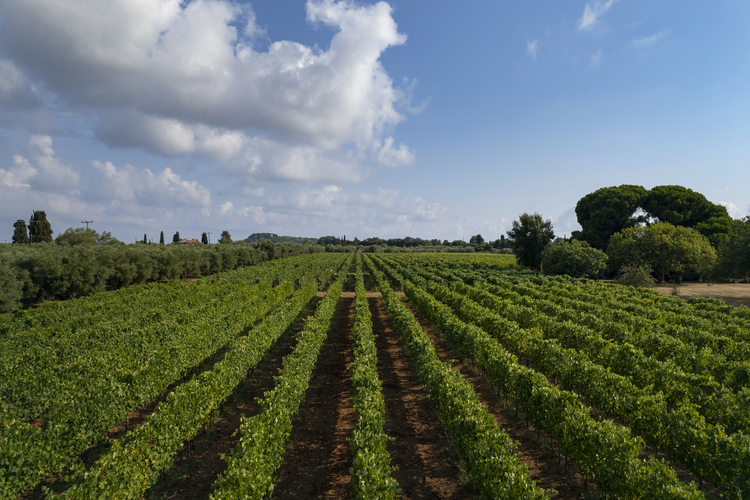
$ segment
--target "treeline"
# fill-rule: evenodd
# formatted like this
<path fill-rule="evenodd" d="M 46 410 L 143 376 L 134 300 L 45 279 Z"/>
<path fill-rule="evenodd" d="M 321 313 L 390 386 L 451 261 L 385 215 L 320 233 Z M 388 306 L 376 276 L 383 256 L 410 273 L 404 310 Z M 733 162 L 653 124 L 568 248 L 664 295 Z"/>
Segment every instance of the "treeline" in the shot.
<path fill-rule="evenodd" d="M 576 216 L 583 230 L 572 232 L 572 240 L 555 239 L 550 220 L 543 221 L 539 214 L 522 214 L 508 233 L 508 239 L 520 263 L 548 274 L 566 274 L 571 276 L 595 278 L 603 275 L 617 278 L 623 284 L 647 284 L 666 280 L 680 282 L 684 276 L 719 281 L 743 280 L 750 277 L 750 216 L 735 220 L 730 217 L 725 207 L 712 203 L 701 194 L 679 185 L 657 186 L 649 190 L 637 185 L 622 185 L 600 189 L 581 198 L 576 205 Z"/>
<path fill-rule="evenodd" d="M 341 238 L 333 236 L 325 236 L 317 239 L 317 243 L 321 245 L 344 247 L 362 247 L 365 252 L 396 252 L 411 249 L 422 252 L 482 252 L 511 253 L 509 243 L 503 234 L 499 239 L 487 243 L 480 234 L 470 237 L 469 243 L 463 240 L 454 240 L 426 239 L 409 237 L 384 239 L 376 237 L 372 237 L 361 240 L 357 238 L 348 241 L 345 236 Z M 502 250 L 507 250 L 507 252 L 496 252 Z"/>
<path fill-rule="evenodd" d="M 237 243 L 222 245 L 95 244 L 75 245 L 44 242 L 24 245 L 14 244 L 0 245 L 0 311 L 8 311 L 21 305 L 47 300 L 64 300 L 132 285 L 141 285 L 149 282 L 206 276 L 274 259 L 325 251 L 324 247 L 316 245 L 302 245 L 291 243 L 274 243 L 264 240 L 257 244 Z"/>

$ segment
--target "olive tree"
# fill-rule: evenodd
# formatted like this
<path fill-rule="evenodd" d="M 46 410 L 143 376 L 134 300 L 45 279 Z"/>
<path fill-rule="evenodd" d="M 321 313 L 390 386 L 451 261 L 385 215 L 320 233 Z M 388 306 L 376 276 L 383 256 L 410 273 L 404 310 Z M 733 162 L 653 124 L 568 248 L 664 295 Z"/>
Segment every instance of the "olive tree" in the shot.
<path fill-rule="evenodd" d="M 708 239 L 694 229 L 678 226 L 665 222 L 660 222 L 651 225 L 627 228 L 612 236 L 607 251 L 610 267 L 615 272 L 625 265 L 647 265 L 652 268 L 658 281 L 663 281 L 667 272 L 697 271 L 702 277 L 708 275 L 716 264 L 717 254 Z"/>

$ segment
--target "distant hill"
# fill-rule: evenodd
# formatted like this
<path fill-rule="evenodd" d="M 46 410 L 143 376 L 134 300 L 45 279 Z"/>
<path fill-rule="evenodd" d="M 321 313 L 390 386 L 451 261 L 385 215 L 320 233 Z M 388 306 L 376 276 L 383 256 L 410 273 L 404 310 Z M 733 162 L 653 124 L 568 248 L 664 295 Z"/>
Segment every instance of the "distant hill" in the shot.
<path fill-rule="evenodd" d="M 258 242 L 261 239 L 265 239 L 275 243 L 288 242 L 302 244 L 306 239 L 310 244 L 314 244 L 317 242 L 317 238 L 308 237 L 280 236 L 274 233 L 253 233 L 243 241 L 250 243 Z"/>

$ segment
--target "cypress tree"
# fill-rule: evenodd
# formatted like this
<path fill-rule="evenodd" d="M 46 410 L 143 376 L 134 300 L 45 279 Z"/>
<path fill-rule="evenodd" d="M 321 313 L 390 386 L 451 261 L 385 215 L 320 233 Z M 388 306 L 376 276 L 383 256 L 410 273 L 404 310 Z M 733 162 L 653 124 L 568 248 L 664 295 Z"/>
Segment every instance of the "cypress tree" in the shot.
<path fill-rule="evenodd" d="M 53 242 L 51 225 L 47 220 L 45 211 L 33 211 L 33 214 L 29 222 L 29 230 L 30 238 L 32 243 L 41 242 Z"/>
<path fill-rule="evenodd" d="M 12 243 L 29 243 L 29 238 L 25 221 L 22 219 L 18 219 L 14 225 L 14 233 L 12 239 Z"/>
<path fill-rule="evenodd" d="M 165 232 L 161 231 L 160 236 L 160 244 L 163 245 L 165 244 L 164 239 L 164 233 Z"/>
<path fill-rule="evenodd" d="M 173 243 L 179 242 L 180 240 L 179 230 L 174 234 L 173 239 Z"/>
<path fill-rule="evenodd" d="M 147 239 L 147 235 L 144 233 L 143 243 L 146 244 L 148 243 Z"/>
<path fill-rule="evenodd" d="M 208 240 L 207 233 L 205 232 L 202 233 L 201 242 L 204 244 L 208 244 Z"/>

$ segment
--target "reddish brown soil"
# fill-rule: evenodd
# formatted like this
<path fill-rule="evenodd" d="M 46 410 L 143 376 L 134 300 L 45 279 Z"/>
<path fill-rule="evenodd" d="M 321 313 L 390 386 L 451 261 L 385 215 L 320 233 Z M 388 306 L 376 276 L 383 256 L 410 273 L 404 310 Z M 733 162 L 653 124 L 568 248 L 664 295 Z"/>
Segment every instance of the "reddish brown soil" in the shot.
<path fill-rule="evenodd" d="M 564 458 L 564 454 L 545 432 L 533 429 L 532 425 L 526 423 L 522 406 L 518 405 L 518 411 L 497 394 L 490 382 L 481 376 L 480 371 L 455 351 L 444 338 L 436 334 L 429 323 L 412 307 L 407 303 L 424 330 L 434 343 L 438 357 L 444 362 L 456 361 L 451 368 L 460 371 L 464 379 L 472 384 L 482 403 L 486 405 L 498 424 L 517 444 L 515 451 L 520 453 L 519 462 L 527 466 L 532 479 L 542 488 L 556 490 L 557 494 L 552 497 L 558 499 L 599 498 L 596 486 L 589 481 L 585 489 L 583 477 L 572 460 Z"/>
<path fill-rule="evenodd" d="M 299 321 L 272 349 L 268 359 L 248 374 L 248 379 L 237 387 L 234 393 L 219 410 L 216 418 L 206 431 L 200 434 L 190 443 L 186 443 L 184 450 L 175 460 L 173 468 L 161 475 L 158 481 L 149 491 L 147 497 L 168 499 L 203 500 L 209 497 L 212 485 L 219 475 L 226 470 L 227 463 L 221 458 L 221 454 L 229 455 L 240 436 L 234 433 L 239 429 L 242 416 L 249 417 L 258 413 L 259 407 L 255 398 L 262 398 L 265 392 L 272 390 L 274 386 L 274 377 L 278 375 L 284 357 L 291 352 L 296 344 L 296 335 L 304 325 Z M 314 305 L 306 311 L 305 316 L 314 315 Z"/>
<path fill-rule="evenodd" d="M 351 401 L 350 373 L 345 368 L 353 359 L 351 330 L 354 307 L 354 299 L 340 298 L 329 337 L 318 359 L 305 399 L 293 421 L 293 428 L 282 467 L 278 471 L 273 498 L 285 499 L 308 498 L 345 499 L 350 497 L 351 491 L 349 471 L 352 461 L 349 443 L 355 420 L 355 413 Z"/>
<path fill-rule="evenodd" d="M 402 490 L 404 498 L 437 499 L 466 499 L 475 496 L 474 492 L 460 480 L 461 473 L 454 454 L 443 431 L 437 415 L 429 403 L 425 390 L 419 381 L 415 370 L 403 351 L 397 334 L 382 308 L 382 300 L 375 298 L 369 301 L 378 352 L 378 370 L 382 383 L 382 391 L 385 402 L 385 433 L 395 439 L 386 445 L 391 457 L 391 464 L 399 469 L 392 474 Z"/>

